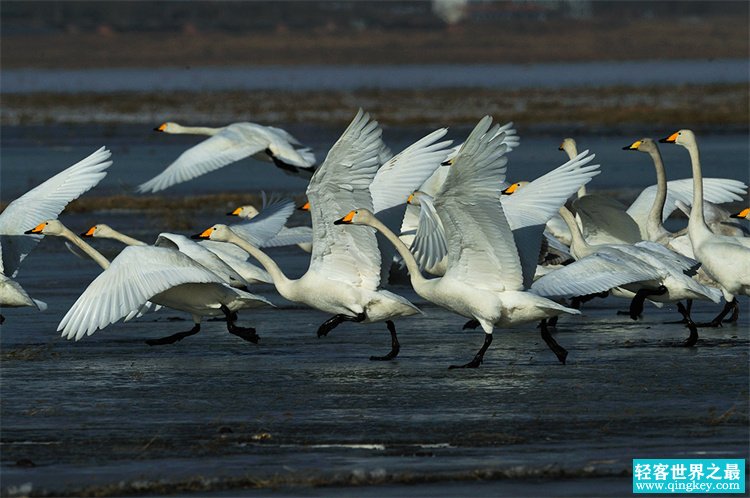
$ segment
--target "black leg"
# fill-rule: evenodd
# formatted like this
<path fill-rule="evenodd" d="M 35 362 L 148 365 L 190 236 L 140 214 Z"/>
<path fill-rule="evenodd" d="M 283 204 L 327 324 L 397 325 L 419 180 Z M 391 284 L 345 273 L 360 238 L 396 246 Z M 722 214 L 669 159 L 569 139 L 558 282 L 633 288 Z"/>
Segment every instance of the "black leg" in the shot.
<path fill-rule="evenodd" d="M 559 345 L 549 332 L 547 325 L 547 320 L 543 319 L 540 324 L 541 331 L 541 335 L 543 339 L 550 349 L 557 357 L 561 364 L 565 364 L 568 353 L 566 349 Z"/>
<path fill-rule="evenodd" d="M 478 368 L 483 361 L 483 357 L 486 351 L 492 342 L 494 335 L 485 333 L 485 337 L 484 342 L 482 346 L 475 356 L 472 361 L 464 365 L 453 365 L 449 366 L 449 369 L 464 368 Z"/>
<path fill-rule="evenodd" d="M 595 298 L 605 298 L 609 295 L 609 291 L 605 291 L 603 292 L 597 293 L 581 296 L 574 297 L 571 299 L 571 303 L 570 307 L 574 309 L 580 310 L 582 304 L 591 300 Z"/>
<path fill-rule="evenodd" d="M 472 329 L 473 330 L 480 326 L 480 322 L 474 319 L 472 319 L 468 321 L 463 325 L 462 330 Z"/>
<path fill-rule="evenodd" d="M 644 289 L 637 291 L 635 296 L 631 302 L 629 312 L 630 319 L 637 320 L 641 316 L 646 298 L 653 295 L 662 295 L 667 292 L 667 288 L 664 286 L 659 286 L 656 290 Z"/>
<path fill-rule="evenodd" d="M 547 323 L 548 326 L 554 328 L 556 327 L 558 320 L 559 317 L 557 316 L 552 316 Z"/>
<path fill-rule="evenodd" d="M 690 336 L 681 344 L 686 347 L 691 347 L 695 345 L 698 339 L 698 334 L 696 324 L 692 321 L 689 310 L 685 308 L 682 304 L 678 302 L 677 305 L 678 310 L 682 315 L 686 324 L 690 331 Z"/>
<path fill-rule="evenodd" d="M 0 315 L 0 324 L 1 326 L 3 322 L 4 324 L 5 319 L 3 315 L 1 313 Z"/>
<path fill-rule="evenodd" d="M 391 350 L 387 355 L 383 356 L 371 356 L 369 360 L 376 361 L 386 361 L 391 360 L 397 356 L 400 350 L 400 345 L 397 337 L 395 325 L 392 320 L 387 320 L 386 324 L 391 336 L 392 345 Z"/>
<path fill-rule="evenodd" d="M 325 322 L 318 328 L 317 333 L 317 337 L 326 336 L 332 330 L 342 323 L 346 321 L 361 322 L 366 319 L 366 313 L 362 312 L 354 317 L 342 314 L 336 315 Z"/>
<path fill-rule="evenodd" d="M 733 308 L 732 313 L 729 318 L 723 321 L 723 323 L 735 323 L 738 321 L 740 308 L 737 302 Z M 735 301 L 736 302 L 736 298 Z"/>
<path fill-rule="evenodd" d="M 735 307 L 739 306 L 736 297 L 732 301 L 726 302 L 724 307 L 720 313 L 710 322 L 706 323 L 697 324 L 698 327 L 722 327 L 722 321 L 727 314 Z"/>
<path fill-rule="evenodd" d="M 240 327 L 235 325 L 234 321 L 237 317 L 236 313 L 230 311 L 226 306 L 222 305 L 221 309 L 226 318 L 227 328 L 230 333 L 239 337 L 246 341 L 248 341 L 257 344 L 259 340 L 259 336 L 257 334 L 255 329 L 251 327 Z"/>
<path fill-rule="evenodd" d="M 192 329 L 188 331 L 182 332 L 177 333 L 163 338 L 146 340 L 145 343 L 151 346 L 171 344 L 179 341 L 186 337 L 197 334 L 200 330 L 200 324 L 196 323 Z"/>

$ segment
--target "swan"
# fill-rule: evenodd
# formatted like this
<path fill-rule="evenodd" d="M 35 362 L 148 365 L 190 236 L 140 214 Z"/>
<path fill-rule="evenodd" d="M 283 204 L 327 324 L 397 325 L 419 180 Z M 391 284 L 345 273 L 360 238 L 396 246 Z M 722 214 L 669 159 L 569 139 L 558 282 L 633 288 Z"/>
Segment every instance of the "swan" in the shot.
<path fill-rule="evenodd" d="M 289 227 L 283 226 L 277 235 L 272 239 L 261 246 L 264 247 L 277 247 L 295 244 L 307 253 L 312 253 L 312 228 L 307 226 Z M 228 216 L 236 216 L 243 219 L 250 220 L 260 213 L 253 205 L 248 204 L 239 206 L 232 211 L 227 213 Z M 309 204 L 305 204 L 298 209 L 302 210 L 309 210 Z M 309 239 L 309 241 L 298 242 L 300 238 Z"/>
<path fill-rule="evenodd" d="M 83 251 L 102 267 L 104 271 L 96 277 L 64 316 L 57 328 L 65 338 L 78 340 L 122 318 L 131 316 L 149 302 L 190 313 L 195 324 L 190 331 L 177 333 L 167 337 L 145 341 L 150 345 L 170 344 L 200 332 L 201 317 L 225 315 L 229 332 L 255 344 L 259 339 L 253 328 L 238 327 L 235 323 L 237 310 L 272 304 L 263 298 L 226 285 L 220 277 L 180 252 L 161 247 L 135 245 L 127 247 L 110 263 L 106 258 L 57 220 L 47 220 L 34 227 L 29 233 L 58 236 L 66 239 Z"/>
<path fill-rule="evenodd" d="M 744 226 L 734 221 L 732 218 L 742 218 L 738 212 L 735 216 L 721 207 L 711 202 L 704 200 L 703 207 L 705 223 L 713 233 L 736 237 L 743 237 L 750 236 L 750 231 Z M 678 200 L 677 206 L 689 219 L 691 207 L 679 201 Z"/>
<path fill-rule="evenodd" d="M 461 315 L 478 321 L 485 333 L 484 344 L 469 363 L 451 368 L 477 368 L 482 362 L 485 354 L 491 343 L 494 325 L 505 327 L 544 319 L 564 313 L 579 314 L 577 310 L 570 309 L 542 297 L 524 291 L 521 260 L 508 223 L 504 216 L 499 185 L 502 183 L 507 159 L 503 157 L 506 149 L 502 142 L 502 135 L 496 137 L 497 126 L 492 127 L 492 118 L 486 115 L 473 130 L 456 157 L 445 182 L 435 198 L 435 206 L 445 229 L 448 245 L 448 268 L 444 276 L 431 279 L 423 278 L 416 260 L 404 243 L 368 209 L 360 208 L 351 211 L 334 223 L 341 224 L 365 225 L 376 229 L 392 243 L 403 259 L 408 269 L 412 286 L 421 297 Z M 543 325 L 541 334 L 563 364 L 568 353 L 558 345 Z"/>
<path fill-rule="evenodd" d="M 721 287 L 726 303 L 721 313 L 709 323 L 713 326 L 720 326 L 722 320 L 728 312 L 738 313 L 739 305 L 735 295 L 750 295 L 750 238 L 726 236 L 712 233 L 706 224 L 703 211 L 704 191 L 699 151 L 694 133 L 688 129 L 682 129 L 660 140 L 663 143 L 674 143 L 687 149 L 690 156 L 693 180 L 693 196 L 688 228 L 688 233 L 695 258 L 701 262 L 702 267 Z"/>
<path fill-rule="evenodd" d="M 184 134 L 207 135 L 211 137 L 185 151 L 161 173 L 152 179 L 140 185 L 137 189 L 140 193 L 157 192 L 176 184 L 184 182 L 250 156 L 256 159 L 272 162 L 286 173 L 309 178 L 315 170 L 315 157 L 309 148 L 301 148 L 300 142 L 287 132 L 278 128 L 247 122 L 234 123 L 224 127 L 193 127 L 183 126 L 173 122 L 165 122 L 154 130 L 171 134 Z"/>
<path fill-rule="evenodd" d="M 107 175 L 107 169 L 112 164 L 110 151 L 103 147 L 80 161 L 47 180 L 10 203 L 0 215 L 0 307 L 15 307 L 28 306 L 43 310 L 47 307 L 45 303 L 31 298 L 21 286 L 13 280 L 23 260 L 43 237 L 24 233 L 35 226 L 38 220 L 56 217 L 64 210 L 67 204 L 95 186 Z M 4 320 L 0 313 L 0 324 Z"/>
<path fill-rule="evenodd" d="M 384 356 L 372 356 L 370 360 L 390 360 L 398 355 L 400 348 L 393 319 L 418 313 L 418 308 L 404 298 L 381 288 L 381 256 L 375 235 L 371 230 L 361 228 L 349 229 L 333 225 L 334 217 L 357 205 L 376 206 L 384 210 L 394 209 L 405 203 L 409 190 L 423 181 L 445 156 L 445 143 L 431 144 L 445 134 L 446 130 L 439 130 L 394 157 L 380 167 L 383 148 L 379 124 L 360 109 L 313 177 L 307 190 L 313 227 L 313 249 L 309 269 L 297 280 L 287 278 L 271 257 L 236 234 L 233 229 L 219 223 L 193 237 L 234 243 L 257 259 L 270 274 L 279 293 L 285 298 L 335 315 L 319 327 L 317 335 L 322 336 L 344 321 L 368 323 L 385 321 L 391 336 L 391 351 Z M 432 161 L 422 161 L 424 154 L 430 155 Z"/>

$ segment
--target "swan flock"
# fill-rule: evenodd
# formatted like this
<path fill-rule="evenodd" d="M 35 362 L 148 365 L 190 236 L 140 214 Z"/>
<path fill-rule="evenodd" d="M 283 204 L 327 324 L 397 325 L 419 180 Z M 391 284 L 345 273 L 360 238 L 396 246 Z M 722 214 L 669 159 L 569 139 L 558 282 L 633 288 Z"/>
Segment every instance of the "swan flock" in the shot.
<path fill-rule="evenodd" d="M 520 177 L 511 152 L 521 144 L 513 123 L 495 124 L 491 116 L 482 117 L 462 144 L 454 146 L 446 128 L 437 129 L 394 155 L 384 141 L 380 124 L 361 108 L 318 166 L 312 150 L 283 129 L 246 122 L 218 128 L 184 126 L 168 121 L 155 129 L 161 133 L 205 135 L 209 138 L 185 151 L 161 173 L 138 187 L 140 193 L 157 192 L 249 157 L 269 162 L 287 174 L 309 179 L 304 208 L 312 226 L 285 227 L 295 208 L 291 201 L 265 202 L 261 208 L 245 204 L 228 213 L 235 223 L 217 223 L 193 234 L 162 232 L 153 245 L 130 236 L 114 227 L 98 223 L 77 235 L 58 219 L 66 205 L 100 183 L 112 165 L 111 153 L 103 147 L 10 203 L 0 215 L 0 304 L 4 308 L 27 306 L 43 311 L 47 304 L 31 297 L 15 279 L 26 256 L 46 236 L 58 237 L 101 267 L 101 272 L 81 293 L 58 324 L 63 338 L 78 340 L 121 320 L 126 322 L 165 308 L 187 312 L 193 319 L 192 329 L 145 341 L 151 346 L 171 345 L 199 332 L 204 317 L 220 317 L 230 333 L 246 342 L 259 343 L 261 335 L 252 327 L 238 324 L 251 319 L 253 308 L 274 306 L 273 301 L 252 292 L 255 286 L 271 284 L 282 298 L 331 315 L 316 330 L 322 338 L 343 323 L 378 324 L 389 332 L 391 343 L 387 354 L 370 356 L 373 361 L 392 361 L 400 352 L 397 328 L 419 327 L 420 320 L 401 321 L 424 312 L 401 294 L 393 276 L 401 274 L 422 300 L 464 317 L 464 328 L 482 328 L 484 341 L 471 359 L 450 368 L 476 368 L 482 364 L 497 329 L 537 323 L 543 340 L 563 365 L 569 353 L 551 334 L 562 316 L 568 324 L 581 319 L 581 304 L 596 297 L 616 296 L 629 299 L 628 319 L 638 320 L 648 306 L 675 306 L 690 334 L 680 345 L 692 347 L 699 343 L 698 329 L 736 321 L 741 310 L 737 297 L 750 295 L 750 241 L 746 225 L 750 208 L 731 214 L 718 205 L 746 200 L 747 185 L 736 179 L 704 178 L 696 133 L 683 128 L 659 140 L 643 137 L 622 148 L 648 154 L 655 169 L 656 184 L 645 189 L 629 207 L 590 190 L 586 184 L 603 172 L 588 149 L 579 153 L 575 139 L 565 138 L 560 147 L 568 156 L 537 179 Z M 310 253 L 308 270 L 298 278 L 290 278 L 274 257 L 271 248 L 293 244 Z M 681 180 L 668 181 L 658 143 L 686 148 L 691 175 Z M 710 323 L 695 323 L 690 314 L 693 299 L 715 302 L 718 313 Z M 91 245 L 103 237 L 125 244 L 111 261 Z M 677 209 L 690 213 L 686 229 L 671 233 L 663 224 Z"/>

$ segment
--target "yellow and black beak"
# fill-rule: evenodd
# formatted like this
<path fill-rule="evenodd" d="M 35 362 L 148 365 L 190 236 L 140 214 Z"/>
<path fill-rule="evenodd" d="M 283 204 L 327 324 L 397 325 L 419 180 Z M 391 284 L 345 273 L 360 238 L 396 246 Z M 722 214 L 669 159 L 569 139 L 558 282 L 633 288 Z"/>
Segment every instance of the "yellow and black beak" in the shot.
<path fill-rule="evenodd" d="M 505 189 L 501 191 L 501 194 L 506 195 L 510 195 L 514 193 L 519 188 L 519 184 L 518 183 L 514 183 Z"/>
<path fill-rule="evenodd" d="M 28 230 L 23 233 L 27 234 L 34 234 L 41 233 L 47 223 L 45 223 L 47 222 L 41 223 L 32 229 Z"/>
<path fill-rule="evenodd" d="M 412 204 L 412 202 L 414 198 L 414 194 L 413 193 L 409 195 L 407 199 L 407 204 Z"/>
<path fill-rule="evenodd" d="M 731 218 L 737 218 L 742 219 L 747 218 L 750 213 L 750 208 L 747 208 L 737 213 L 730 215 Z"/>
<path fill-rule="evenodd" d="M 92 226 L 92 227 L 87 230 L 87 231 L 80 234 L 81 237 L 93 237 L 94 235 L 95 230 L 96 226 Z"/>
<path fill-rule="evenodd" d="M 164 123 L 159 126 L 154 128 L 153 130 L 156 131 L 160 132 L 164 132 L 166 128 L 166 123 Z"/>
<path fill-rule="evenodd" d="M 676 132 L 666 138 L 659 139 L 659 143 L 675 143 L 679 133 L 680 132 Z"/>
<path fill-rule="evenodd" d="M 310 205 L 309 201 L 304 204 L 298 207 L 297 209 L 301 211 L 310 211 Z"/>
<path fill-rule="evenodd" d="M 335 226 L 336 225 L 343 224 L 351 224 L 353 218 L 355 214 L 355 211 L 351 211 L 346 215 L 340 219 L 334 221 Z"/>
<path fill-rule="evenodd" d="M 200 239 L 210 239 L 210 237 L 215 228 L 212 227 L 205 230 L 199 234 L 193 235 L 190 238 L 195 240 Z"/>
<path fill-rule="evenodd" d="M 236 209 L 231 212 L 228 212 L 227 215 L 230 216 L 239 216 L 241 212 L 241 207 L 237 207 Z"/>
<path fill-rule="evenodd" d="M 635 142 L 628 146 L 623 147 L 623 150 L 638 150 L 639 148 L 642 143 L 643 142 L 639 140 Z"/>
<path fill-rule="evenodd" d="M 563 151 L 564 149 L 563 144 L 562 142 L 558 148 L 559 151 Z"/>

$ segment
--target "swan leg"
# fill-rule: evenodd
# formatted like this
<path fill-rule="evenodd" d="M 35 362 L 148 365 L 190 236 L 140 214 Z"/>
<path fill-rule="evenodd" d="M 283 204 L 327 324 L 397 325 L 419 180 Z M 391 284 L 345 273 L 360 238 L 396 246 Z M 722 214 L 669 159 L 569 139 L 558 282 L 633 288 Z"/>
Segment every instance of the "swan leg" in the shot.
<path fill-rule="evenodd" d="M 605 298 L 609 295 L 609 291 L 603 291 L 603 292 L 586 295 L 582 296 L 578 296 L 571 298 L 571 302 L 570 307 L 574 309 L 580 310 L 582 304 L 591 300 L 595 298 Z"/>
<path fill-rule="evenodd" d="M 696 325 L 691 318 L 689 309 L 686 309 L 682 304 L 678 302 L 677 305 L 678 311 L 682 314 L 683 318 L 683 322 L 686 324 L 690 331 L 690 336 L 681 344 L 686 347 L 691 347 L 695 345 L 698 339 L 698 334 Z"/>
<path fill-rule="evenodd" d="M 549 332 L 546 319 L 542 319 L 540 325 L 541 331 L 541 335 L 543 339 L 550 349 L 557 357 L 561 364 L 565 364 L 568 353 L 566 349 L 559 345 Z"/>
<path fill-rule="evenodd" d="M 472 361 L 464 365 L 453 365 L 449 366 L 449 369 L 464 368 L 478 368 L 483 361 L 483 357 L 486 351 L 492 342 L 493 338 L 492 334 L 485 333 L 484 343 L 480 349 L 476 354 Z"/>
<path fill-rule="evenodd" d="M 462 330 L 472 329 L 473 330 L 480 326 L 480 322 L 474 319 L 472 319 L 468 321 L 463 325 Z"/>
<path fill-rule="evenodd" d="M 297 166 L 287 163 L 275 156 L 269 148 L 264 151 L 269 157 L 272 161 L 274 165 L 286 172 L 294 174 L 297 174 L 304 171 L 310 173 L 314 172 L 314 168 L 301 168 Z"/>
<path fill-rule="evenodd" d="M 667 288 L 662 285 L 655 290 L 645 289 L 641 289 L 637 291 L 635 296 L 632 300 L 630 305 L 629 314 L 630 318 L 637 321 L 643 312 L 645 300 L 650 296 L 655 295 L 662 295 L 667 292 Z"/>
<path fill-rule="evenodd" d="M 697 324 L 698 327 L 722 327 L 722 321 L 727 314 L 735 308 L 739 306 L 736 296 L 732 301 L 726 302 L 724 307 L 720 313 L 710 322 L 706 323 Z"/>
<path fill-rule="evenodd" d="M 348 315 L 340 314 L 336 315 L 331 318 L 327 320 L 321 325 L 317 331 L 317 337 L 326 336 L 332 330 L 342 323 L 346 321 L 361 322 L 366 319 L 366 313 L 363 312 L 353 317 Z"/>
<path fill-rule="evenodd" d="M 1 326 L 3 322 L 4 324 L 5 319 L 3 315 L 1 313 L 0 315 L 0 324 Z"/>
<path fill-rule="evenodd" d="M 180 341 L 184 338 L 193 335 L 197 334 L 200 330 L 200 324 L 196 322 L 191 330 L 174 334 L 163 338 L 146 340 L 145 343 L 151 346 L 171 344 Z"/>
<path fill-rule="evenodd" d="M 723 321 L 723 323 L 736 323 L 739 317 L 740 308 L 738 304 L 736 304 L 733 308 L 732 313 L 729 318 Z"/>
<path fill-rule="evenodd" d="M 225 305 L 221 305 L 221 309 L 226 318 L 227 328 L 230 333 L 250 342 L 257 344 L 259 340 L 259 336 L 257 334 L 255 329 L 251 327 L 240 327 L 235 325 L 234 321 L 237 317 L 237 313 L 231 312 Z"/>
<path fill-rule="evenodd" d="M 387 320 L 386 324 L 391 336 L 392 345 L 391 350 L 387 355 L 383 356 L 371 356 L 370 359 L 372 361 L 386 361 L 391 360 L 397 356 L 400 350 L 400 345 L 397 337 L 395 325 L 392 320 Z"/>

